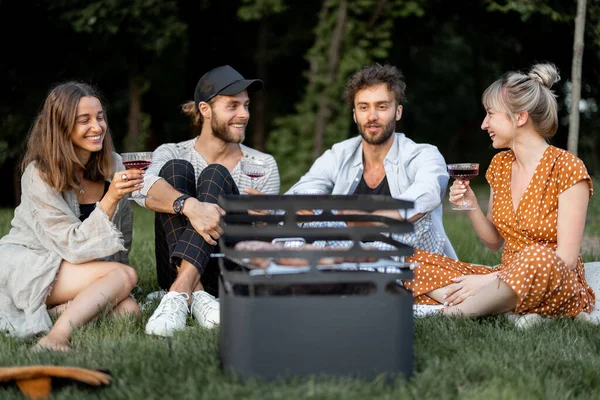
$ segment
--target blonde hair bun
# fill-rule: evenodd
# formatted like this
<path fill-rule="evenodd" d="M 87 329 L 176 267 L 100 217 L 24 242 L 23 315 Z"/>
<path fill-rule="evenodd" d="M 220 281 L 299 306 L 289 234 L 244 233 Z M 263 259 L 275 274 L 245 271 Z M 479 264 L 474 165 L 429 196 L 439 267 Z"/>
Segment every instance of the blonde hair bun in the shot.
<path fill-rule="evenodd" d="M 550 88 L 557 82 L 560 81 L 560 77 L 559 72 L 557 68 L 554 64 L 546 63 L 533 65 L 528 75 L 532 79 L 537 81 L 544 85 L 545 87 Z"/>

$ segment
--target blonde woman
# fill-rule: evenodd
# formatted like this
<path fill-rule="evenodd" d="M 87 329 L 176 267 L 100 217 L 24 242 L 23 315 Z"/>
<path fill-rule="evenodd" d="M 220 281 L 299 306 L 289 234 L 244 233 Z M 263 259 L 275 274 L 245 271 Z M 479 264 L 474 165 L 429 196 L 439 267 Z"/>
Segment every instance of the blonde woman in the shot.
<path fill-rule="evenodd" d="M 497 267 L 489 268 L 449 259 L 439 255 L 417 251 L 410 261 L 420 263 L 413 282 L 406 283 L 412 289 L 416 304 L 444 304 L 443 313 L 476 316 L 508 312 L 519 314 L 541 314 L 549 317 L 576 316 L 581 312 L 591 312 L 595 302 L 594 292 L 586 282 L 580 250 L 589 199 L 593 192 L 591 179 L 582 161 L 571 153 L 548 144 L 548 140 L 556 133 L 558 125 L 556 98 L 550 87 L 560 79 L 554 64 L 535 64 L 528 73 L 510 72 L 486 88 L 481 99 L 487 113 L 481 127 L 489 135 L 493 148 L 508 149 L 495 155 L 486 173 L 486 178 L 491 188 L 487 216 L 481 209 L 468 181 L 455 180 L 450 189 L 450 203 L 460 205 L 464 200 L 476 209 L 467 212 L 476 234 L 492 252 L 503 248 L 501 262 Z"/>
<path fill-rule="evenodd" d="M 51 89 L 31 129 L 22 165 L 23 171 L 21 182 L 22 195 L 20 205 L 16 208 L 10 232 L 0 240 L 0 329 L 14 336 L 29 336 L 44 333 L 35 348 L 66 351 L 70 349 L 69 340 L 74 329 L 88 322 L 107 309 L 118 315 L 126 313 L 137 315 L 140 311 L 137 303 L 129 295 L 137 280 L 136 270 L 126 265 L 128 261 L 127 251 L 131 246 L 132 210 L 126 196 L 141 186 L 143 170 L 125 170 L 118 155 L 114 153 L 104 107 L 96 90 L 88 84 L 70 81 L 58 85 Z M 49 309 L 60 311 L 60 315 L 52 327 Z"/>

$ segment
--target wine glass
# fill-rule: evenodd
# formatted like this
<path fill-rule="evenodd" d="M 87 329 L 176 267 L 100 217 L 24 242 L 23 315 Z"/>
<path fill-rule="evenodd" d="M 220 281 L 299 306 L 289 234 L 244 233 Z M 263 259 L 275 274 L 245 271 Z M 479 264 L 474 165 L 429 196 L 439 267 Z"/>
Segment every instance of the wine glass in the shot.
<path fill-rule="evenodd" d="M 255 180 L 262 177 L 266 174 L 267 170 L 267 166 L 266 162 L 246 155 L 240 161 L 241 171 L 251 179 L 251 188 L 256 190 Z"/>
<path fill-rule="evenodd" d="M 464 181 L 468 181 L 475 177 L 479 174 L 479 163 L 457 163 L 455 164 L 448 164 L 447 167 L 450 176 L 455 179 Z M 452 209 L 455 210 L 474 210 L 474 207 L 468 205 L 464 197 L 463 196 L 462 206 L 453 206 Z"/>
<path fill-rule="evenodd" d="M 129 152 L 125 153 L 121 153 L 122 161 L 124 166 L 128 169 L 140 169 L 144 170 L 149 167 L 152 161 L 153 152 Z M 138 194 L 130 196 L 127 200 L 138 200 L 151 198 L 138 192 Z"/>

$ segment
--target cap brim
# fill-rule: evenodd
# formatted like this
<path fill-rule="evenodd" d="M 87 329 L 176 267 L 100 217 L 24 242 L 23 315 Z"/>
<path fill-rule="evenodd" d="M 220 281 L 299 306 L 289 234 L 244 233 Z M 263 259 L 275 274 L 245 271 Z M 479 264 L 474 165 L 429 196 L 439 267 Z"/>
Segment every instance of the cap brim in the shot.
<path fill-rule="evenodd" d="M 244 79 L 245 80 L 240 80 L 235 82 L 219 91 L 216 95 L 235 95 L 245 90 L 249 92 L 254 92 L 259 90 L 263 88 L 263 82 L 259 79 L 248 80 Z"/>

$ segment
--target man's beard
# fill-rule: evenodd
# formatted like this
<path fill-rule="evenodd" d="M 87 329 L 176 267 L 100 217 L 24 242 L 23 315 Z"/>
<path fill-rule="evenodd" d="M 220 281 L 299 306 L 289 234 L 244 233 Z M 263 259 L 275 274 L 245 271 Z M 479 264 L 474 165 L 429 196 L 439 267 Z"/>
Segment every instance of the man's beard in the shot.
<path fill-rule="evenodd" d="M 383 129 L 381 133 L 373 136 L 369 136 L 365 131 L 368 125 L 372 125 L 381 126 L 381 124 L 369 123 L 363 126 L 358 124 L 358 129 L 361 136 L 368 144 L 373 145 L 380 145 L 384 143 L 391 137 L 395 130 L 396 121 L 393 119 L 386 124 L 382 126 Z"/>
<path fill-rule="evenodd" d="M 215 137 L 218 138 L 227 143 L 235 143 L 239 144 L 244 140 L 245 136 L 244 134 L 237 136 L 229 131 L 229 125 L 227 121 L 222 121 L 217 118 L 211 118 L 211 129 Z"/>

